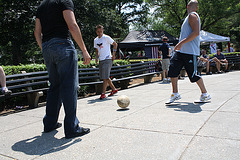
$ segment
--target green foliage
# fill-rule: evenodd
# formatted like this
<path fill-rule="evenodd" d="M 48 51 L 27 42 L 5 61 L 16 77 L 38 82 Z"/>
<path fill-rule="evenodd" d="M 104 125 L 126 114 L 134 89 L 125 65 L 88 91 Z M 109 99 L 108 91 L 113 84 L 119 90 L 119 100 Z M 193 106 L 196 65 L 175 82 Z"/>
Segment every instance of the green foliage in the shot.
<path fill-rule="evenodd" d="M 225 56 L 230 55 L 240 55 L 240 52 L 232 52 L 228 53 L 223 53 Z M 213 53 L 209 55 L 210 57 L 211 58 L 217 53 Z"/>
<path fill-rule="evenodd" d="M 123 39 L 128 33 L 129 23 L 135 21 L 143 21 L 143 17 L 147 14 L 147 9 L 139 11 L 136 9 L 138 5 L 142 4 L 143 0 L 120 0 L 122 1 L 116 0 L 104 0 L 100 1 L 94 0 L 82 0 L 80 4 L 78 0 L 73 0 L 75 7 L 75 14 L 76 18 L 81 30 L 86 46 L 90 53 L 94 53 L 93 42 L 94 38 L 97 36 L 95 30 L 95 26 L 99 24 L 103 25 L 105 29 L 105 33 L 113 38 L 117 42 Z M 127 13 L 122 11 L 123 9 L 130 11 Z"/>
<path fill-rule="evenodd" d="M 43 64 L 30 64 L 28 65 L 24 65 L 8 66 L 2 66 L 6 75 L 19 74 L 21 74 L 21 71 L 26 71 L 27 73 L 30 72 L 45 71 L 46 71 L 46 66 Z"/>
<path fill-rule="evenodd" d="M 14 65 L 34 63 L 43 63 L 43 59 L 41 55 L 40 49 L 35 41 L 34 34 L 34 29 L 35 19 L 37 7 L 42 0 L 0 0 L 0 20 L 1 18 L 0 27 L 0 32 L 1 36 L 0 43 L 0 65 Z M 95 29 L 96 24 L 102 24 L 105 28 L 105 33 L 109 35 L 117 41 L 117 42 L 124 38 L 127 34 L 129 25 L 130 22 L 139 21 L 143 22 L 144 18 L 147 13 L 147 8 L 142 4 L 144 0 L 100 0 L 80 0 L 82 1 L 73 0 L 75 7 L 75 15 L 83 36 L 84 41 L 88 49 L 89 53 L 94 53 L 93 45 L 93 41 L 96 36 Z M 127 10 L 129 12 L 123 12 L 123 10 Z M 141 6 L 140 10 L 136 9 Z"/>
<path fill-rule="evenodd" d="M 237 39 L 239 32 L 237 34 L 237 30 L 240 25 L 239 17 L 240 17 L 240 0 L 219 0 L 221 1 L 211 0 L 206 1 L 204 0 L 198 0 L 199 6 L 198 12 L 200 16 L 201 20 L 202 27 L 201 29 L 211 32 L 215 34 L 219 34 L 225 36 L 231 36 L 232 41 L 240 43 L 239 39 Z M 185 17 L 187 16 L 187 12 L 186 7 L 189 0 L 165 0 L 161 1 L 153 0 L 146 0 L 152 7 L 156 8 L 154 12 L 153 16 L 157 21 L 161 21 L 161 23 L 170 28 L 172 28 L 169 33 L 173 34 L 173 35 L 178 37 L 180 32 L 181 26 Z"/>
<path fill-rule="evenodd" d="M 16 65 L 21 63 L 24 64 L 29 62 L 28 57 L 24 54 L 29 50 L 37 50 L 37 46 L 35 42 L 33 34 L 34 24 L 34 19 L 36 7 L 40 2 L 39 0 L 26 0 L 22 1 L 16 0 L 9 0 L 5 1 L 1 0 L 0 11 L 0 17 L 1 21 L 0 26 L 0 32 L 1 36 L 0 43 L 0 49 L 1 56 L 0 63 L 4 65 L 10 64 L 14 64 Z"/>
<path fill-rule="evenodd" d="M 45 71 L 47 70 L 45 64 L 32 64 L 24 65 L 20 64 L 22 65 L 10 66 L 2 66 L 5 73 L 7 75 L 17 74 L 21 74 L 21 71 L 26 71 L 27 73 L 32 72 Z M 79 62 L 78 63 L 78 68 L 92 68 L 93 66 L 98 67 L 98 64 L 95 63 L 95 61 L 91 61 L 89 65 L 84 65 L 82 61 L 81 61 Z M 118 65 L 117 64 L 121 65 L 125 65 L 129 64 L 129 62 L 125 60 L 115 60 L 113 63 L 114 66 Z"/>

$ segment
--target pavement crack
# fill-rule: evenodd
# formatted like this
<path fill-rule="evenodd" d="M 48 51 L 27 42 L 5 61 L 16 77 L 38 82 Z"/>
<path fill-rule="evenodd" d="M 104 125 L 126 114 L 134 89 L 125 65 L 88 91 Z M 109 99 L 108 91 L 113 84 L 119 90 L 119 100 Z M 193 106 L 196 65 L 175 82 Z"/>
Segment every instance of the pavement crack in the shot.
<path fill-rule="evenodd" d="M 15 160 L 17 160 L 17 159 L 10 156 L 5 155 L 0 153 L 1 156 Z"/>
<path fill-rule="evenodd" d="M 228 102 L 238 95 L 240 93 L 238 93 L 236 94 L 227 100 L 214 111 L 204 123 L 198 130 L 191 139 L 185 148 L 180 157 L 179 160 L 181 160 L 186 152 L 190 145 L 193 141 L 195 138 L 195 137 L 199 136 L 197 134 L 199 133 L 209 120 L 213 117 L 216 112 L 217 112 Z"/>

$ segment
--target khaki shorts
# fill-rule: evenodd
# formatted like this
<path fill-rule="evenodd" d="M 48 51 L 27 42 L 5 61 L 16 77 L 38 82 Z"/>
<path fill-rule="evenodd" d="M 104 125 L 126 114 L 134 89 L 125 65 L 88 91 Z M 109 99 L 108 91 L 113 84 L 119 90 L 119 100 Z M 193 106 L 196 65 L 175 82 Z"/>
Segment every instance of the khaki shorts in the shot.
<path fill-rule="evenodd" d="M 170 59 L 168 58 L 166 59 L 162 59 L 162 69 L 165 70 L 169 70 L 170 63 Z"/>
<path fill-rule="evenodd" d="M 107 60 L 99 61 L 99 71 L 100 79 L 109 79 L 110 76 L 110 72 L 112 67 L 113 62 L 112 59 L 105 59 Z"/>

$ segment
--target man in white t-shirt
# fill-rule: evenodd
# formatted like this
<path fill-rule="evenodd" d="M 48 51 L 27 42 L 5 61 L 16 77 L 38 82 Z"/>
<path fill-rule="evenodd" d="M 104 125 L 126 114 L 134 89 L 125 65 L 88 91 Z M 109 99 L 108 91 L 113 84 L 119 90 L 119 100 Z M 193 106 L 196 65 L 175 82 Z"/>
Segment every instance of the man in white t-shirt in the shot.
<path fill-rule="evenodd" d="M 110 73 L 113 62 L 115 59 L 115 54 L 117 50 L 117 44 L 110 36 L 103 34 L 104 28 L 102 25 L 97 25 L 96 28 L 96 32 L 98 36 L 94 40 L 94 48 L 96 48 L 96 63 L 98 63 L 98 58 L 99 60 L 99 69 L 100 79 L 104 80 L 103 81 L 103 89 L 100 99 L 105 99 L 106 97 L 105 93 L 106 91 L 107 85 L 108 83 L 112 90 L 111 93 L 107 96 L 112 96 L 118 92 L 118 91 L 113 84 L 110 78 Z M 111 53 L 111 45 L 113 45 L 113 56 Z"/>

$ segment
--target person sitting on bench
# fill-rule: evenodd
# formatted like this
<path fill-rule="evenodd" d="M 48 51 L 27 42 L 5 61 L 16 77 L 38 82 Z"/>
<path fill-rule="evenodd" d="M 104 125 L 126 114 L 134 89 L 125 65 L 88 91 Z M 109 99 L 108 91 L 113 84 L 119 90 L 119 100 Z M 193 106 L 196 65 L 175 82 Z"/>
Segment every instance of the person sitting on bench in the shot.
<path fill-rule="evenodd" d="M 207 75 L 211 75 L 212 73 L 211 71 L 210 73 L 209 64 L 210 64 L 209 61 L 209 56 L 207 54 L 206 49 L 202 49 L 202 54 L 199 58 L 197 64 L 198 67 L 204 67 L 202 68 L 206 67 L 206 73 Z"/>
<path fill-rule="evenodd" d="M 3 69 L 0 65 L 0 84 L 2 88 L 2 94 L 6 95 L 10 95 L 12 92 L 13 91 L 9 90 L 8 89 L 6 86 L 6 77 Z"/>
<path fill-rule="evenodd" d="M 228 69 L 228 62 L 225 57 L 224 54 L 221 53 L 221 49 L 218 49 L 216 54 L 215 54 L 213 59 L 211 60 L 214 62 L 213 65 L 215 63 L 217 69 L 217 73 L 222 73 L 220 70 L 221 66 L 225 66 L 225 72 L 228 72 L 227 67 Z"/>

